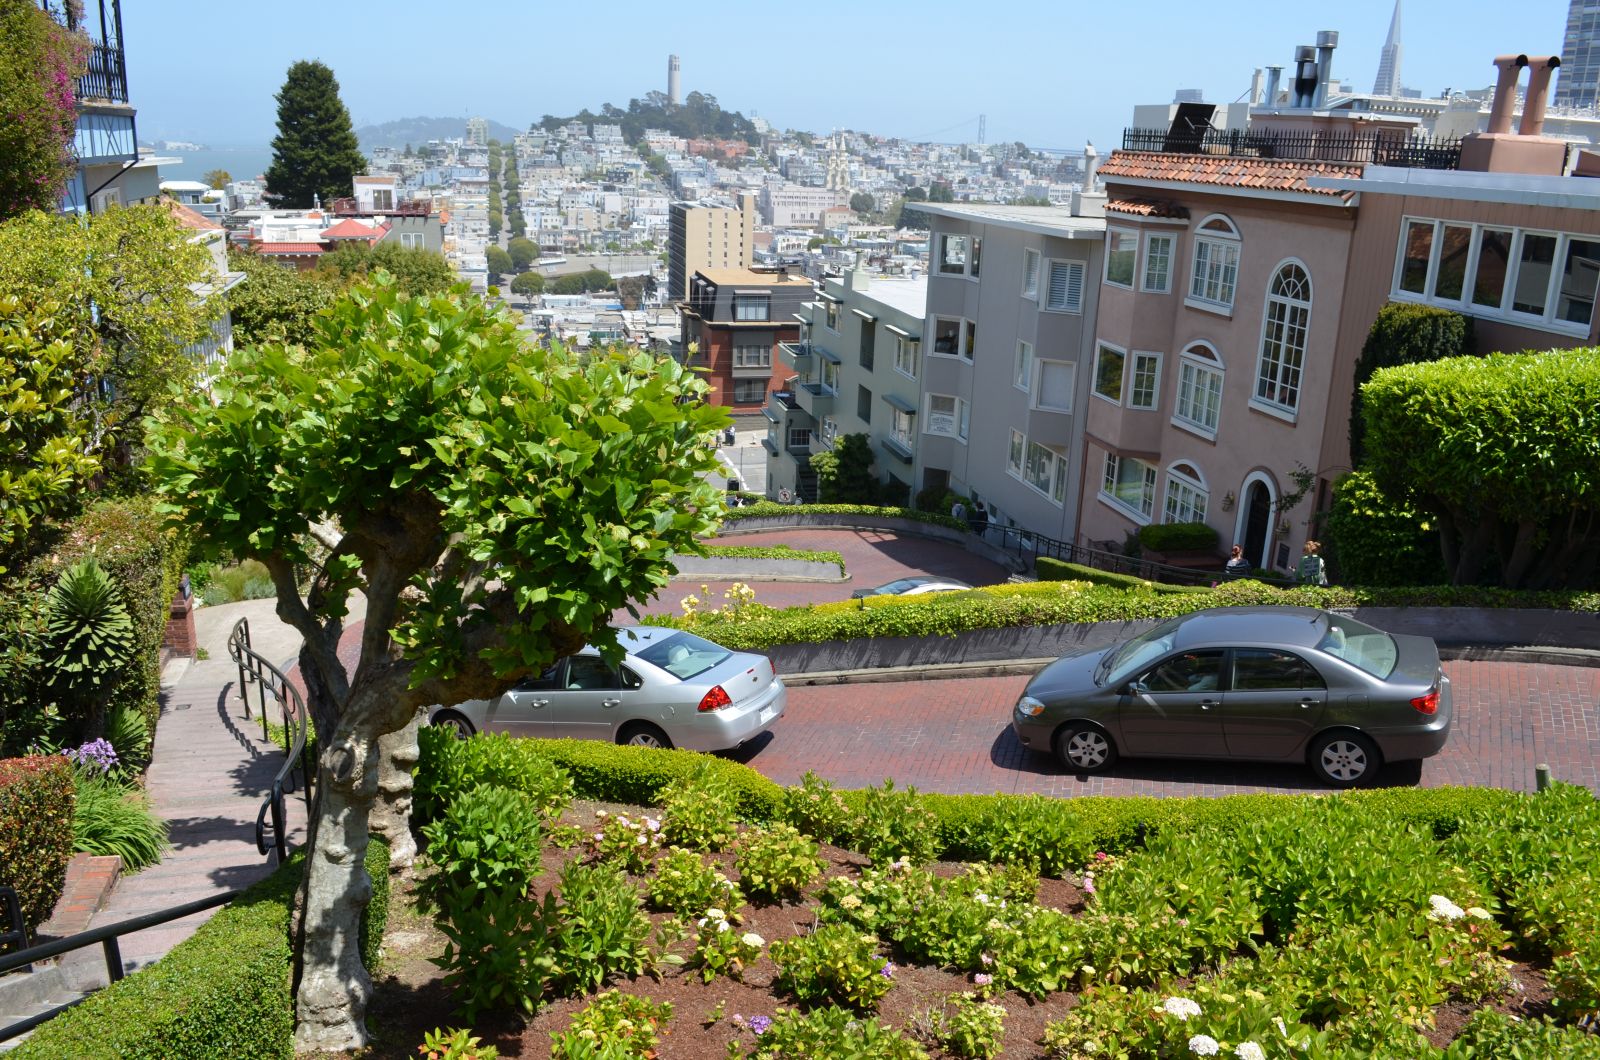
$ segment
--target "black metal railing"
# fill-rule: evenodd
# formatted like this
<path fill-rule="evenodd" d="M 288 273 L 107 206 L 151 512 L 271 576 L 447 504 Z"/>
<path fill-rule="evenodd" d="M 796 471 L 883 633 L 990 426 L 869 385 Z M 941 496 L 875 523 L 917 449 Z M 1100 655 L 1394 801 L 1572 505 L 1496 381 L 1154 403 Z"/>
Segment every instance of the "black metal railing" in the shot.
<path fill-rule="evenodd" d="M 1409 137 L 1378 132 L 1334 137 L 1320 133 L 1277 130 L 1177 130 L 1126 128 L 1122 148 L 1128 152 L 1197 154 L 1245 158 L 1354 163 L 1425 169 L 1452 170 L 1459 168 L 1461 149 L 1460 139 Z"/>
<path fill-rule="evenodd" d="M 86 69 L 76 83 L 76 97 L 81 100 L 107 100 L 125 103 L 129 101 L 125 53 L 123 46 L 120 0 L 100 0 L 95 9 L 61 0 L 38 0 L 39 8 L 66 29 L 81 33 L 87 38 L 89 46 Z"/>
<path fill-rule="evenodd" d="M 0 957 L 0 975 L 30 967 L 34 963 L 97 944 L 101 945 L 109 981 L 114 983 L 126 977 L 119 941 L 122 936 L 170 922 L 230 902 L 244 892 L 235 890 L 37 945 Z M 34 1029 L 85 999 L 79 999 L 0 1027 L 0 1042 L 7 1041 Z"/>
<path fill-rule="evenodd" d="M 294 770 L 298 766 L 301 772 L 301 785 L 309 814 L 312 803 L 313 765 L 307 743 L 310 727 L 310 717 L 300 693 L 277 667 L 252 650 L 248 619 L 240 618 L 228 638 L 228 652 L 239 668 L 239 694 L 248 714 L 250 706 L 247 685 L 256 684 L 258 691 L 260 716 L 264 740 L 271 740 L 267 703 L 269 692 L 279 707 L 285 738 L 286 758 L 258 812 L 255 829 L 258 850 L 264 855 L 274 851 L 280 865 L 289 855 L 286 821 L 286 795 L 294 791 Z"/>
<path fill-rule="evenodd" d="M 127 103 L 129 99 L 125 53 L 120 45 L 91 41 L 85 72 L 77 79 L 76 96 L 82 100 L 106 100 Z"/>
<path fill-rule="evenodd" d="M 1042 556 L 1161 583 L 1181 585 L 1209 585 L 1221 580 L 1220 571 L 1200 570 L 1155 562 L 1057 539 L 1015 527 L 1004 527 L 990 524 L 981 536 L 987 543 L 1019 557 L 1036 558 Z"/>

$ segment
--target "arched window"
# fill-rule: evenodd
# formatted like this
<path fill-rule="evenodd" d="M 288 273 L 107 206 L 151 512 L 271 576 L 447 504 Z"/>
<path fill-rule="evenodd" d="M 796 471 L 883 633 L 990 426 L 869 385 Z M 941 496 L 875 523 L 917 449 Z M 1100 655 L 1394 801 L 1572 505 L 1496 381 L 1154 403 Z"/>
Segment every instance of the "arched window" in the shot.
<path fill-rule="evenodd" d="M 1299 263 L 1291 261 L 1283 265 L 1274 276 L 1269 286 L 1254 397 L 1268 405 L 1292 412 L 1297 409 L 1311 312 L 1312 290 L 1308 274 Z"/>
<path fill-rule="evenodd" d="M 1178 393 L 1174 408 L 1174 417 L 1179 425 L 1209 438 L 1214 438 L 1219 423 L 1224 374 L 1224 367 L 1216 350 L 1207 343 L 1197 342 L 1183 350 L 1179 360 Z"/>
<path fill-rule="evenodd" d="M 1163 522 L 1171 523 L 1205 522 L 1209 496 L 1204 477 L 1196 466 L 1187 462 L 1177 462 L 1167 468 Z"/>
<path fill-rule="evenodd" d="M 1225 215 L 1215 214 L 1202 220 L 1195 231 L 1189 300 L 1230 312 L 1234 303 L 1240 248 L 1239 231 Z"/>

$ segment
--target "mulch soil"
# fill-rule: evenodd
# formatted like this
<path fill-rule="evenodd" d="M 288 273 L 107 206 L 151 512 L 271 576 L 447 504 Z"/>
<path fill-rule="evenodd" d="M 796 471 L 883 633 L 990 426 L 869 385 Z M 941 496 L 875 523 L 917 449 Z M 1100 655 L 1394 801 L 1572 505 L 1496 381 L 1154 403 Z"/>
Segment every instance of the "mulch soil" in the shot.
<path fill-rule="evenodd" d="M 454 1028 L 462 1023 L 439 969 L 427 959 L 443 952 L 445 940 L 427 914 L 414 906 L 415 874 L 396 879 L 382 972 L 377 978 L 368 1021 L 375 1041 L 367 1057 L 416 1057 L 425 1033 L 436 1028 Z M 726 1056 L 730 1042 L 754 1043 L 754 1034 L 739 1025 L 742 1020 L 795 1005 L 775 983 L 777 968 L 764 951 L 739 982 L 722 976 L 704 984 L 698 972 L 679 965 L 663 965 L 657 978 L 644 977 L 609 984 L 627 993 L 673 1004 L 673 1018 L 662 1028 L 658 1055 L 664 1060 L 713 1060 Z M 482 1014 L 473 1025 L 473 1033 L 507 1057 L 548 1058 L 551 1033 L 565 1030 L 571 1016 L 588 1003 L 589 997 L 552 999 L 531 1016 L 508 1013 Z M 953 994 L 973 990 L 969 975 L 904 962 L 900 953 L 886 951 L 895 960 L 894 987 L 883 997 L 877 1015 L 886 1024 L 914 1034 L 918 1017 Z M 860 855 L 824 844 L 825 872 L 800 901 L 742 907 L 738 930 L 756 932 L 769 942 L 807 932 L 816 924 L 814 896 L 828 876 L 859 874 L 869 863 Z M 1009 991 L 993 999 L 1006 1008 L 1004 1057 L 1042 1057 L 1044 1028 L 1077 1004 L 1077 994 L 1056 994 L 1040 1002 Z M 1548 1013 L 1551 994 L 1542 971 L 1520 962 L 1513 968 L 1520 992 L 1493 1007 L 1524 1018 Z M 1084 894 L 1069 881 L 1043 878 L 1037 901 L 1075 916 L 1084 910 Z M 1436 1026 L 1427 1036 L 1438 1047 L 1453 1040 L 1478 1006 L 1452 1003 L 1435 1011 Z M 596 809 L 642 815 L 640 808 L 598 803 L 576 803 L 562 820 L 588 829 L 594 826 Z M 552 886 L 562 865 L 582 850 L 547 849 L 536 897 Z M 732 853 L 709 855 L 733 881 L 738 879 Z M 940 875 L 958 875 L 966 866 L 941 862 L 931 868 Z M 933 1041 L 922 1040 L 932 1058 L 948 1057 Z M 673 946 L 673 952 L 690 953 L 692 941 Z M 648 913 L 653 924 L 666 919 L 666 914 Z"/>

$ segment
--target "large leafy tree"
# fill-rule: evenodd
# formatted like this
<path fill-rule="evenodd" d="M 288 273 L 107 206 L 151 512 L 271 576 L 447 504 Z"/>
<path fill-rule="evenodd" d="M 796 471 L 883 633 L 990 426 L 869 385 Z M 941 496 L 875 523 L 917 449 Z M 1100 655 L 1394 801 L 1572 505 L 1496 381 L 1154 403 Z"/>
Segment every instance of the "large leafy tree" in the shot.
<path fill-rule="evenodd" d="M 229 269 L 245 273 L 246 279 L 227 293 L 235 340 L 238 345 L 269 343 L 305 344 L 313 334 L 312 322 L 317 312 L 328 306 L 338 295 L 341 286 L 324 272 L 300 272 L 247 250 L 236 249 L 229 252 Z"/>
<path fill-rule="evenodd" d="M 335 272 L 344 283 L 356 282 L 380 271 L 386 271 L 393 277 L 396 288 L 404 294 L 423 295 L 446 291 L 459 280 L 448 259 L 438 252 L 419 247 L 404 247 L 396 243 L 387 242 L 372 246 L 357 242 L 345 244 L 321 259 L 320 267 Z"/>
<path fill-rule="evenodd" d="M 191 347 L 207 336 L 220 310 L 196 295 L 192 288 L 206 279 L 211 269 L 208 252 L 160 205 L 141 205 L 81 219 L 34 211 L 0 225 L 0 289 L 35 305 L 53 302 L 64 334 L 77 338 L 83 363 L 104 384 L 83 407 L 96 415 L 95 432 L 100 442 L 136 443 L 141 416 L 161 409 L 176 389 L 190 384 L 199 368 Z"/>
<path fill-rule="evenodd" d="M 1454 583 L 1496 581 L 1507 587 L 1585 586 L 1594 583 L 1600 551 L 1600 434 L 1594 422 L 1600 403 L 1600 349 L 1445 359 L 1378 370 L 1362 390 L 1368 467 L 1378 488 L 1393 501 L 1432 514 L 1439 526 L 1444 563 Z"/>
<path fill-rule="evenodd" d="M 0 221 L 30 209 L 54 210 L 75 165 L 70 147 L 76 127 L 75 83 L 84 68 L 88 43 L 85 36 L 58 23 L 34 0 L 0 0 L 0 137 Z"/>
<path fill-rule="evenodd" d="M 198 529 L 205 544 L 265 563 L 277 587 L 277 614 L 305 637 L 300 659 L 319 750 L 297 969 L 298 1047 L 344 1050 L 367 1042 L 363 1016 L 371 985 L 360 961 L 359 916 L 371 887 L 362 867 L 380 774 L 380 741 L 409 726 L 423 705 L 494 695 L 589 641 L 616 652 L 611 612 L 666 585 L 672 553 L 692 550 L 720 512 L 717 491 L 702 477 L 716 463 L 709 441 L 727 415 L 704 401 L 706 384 L 668 358 L 604 351 L 589 357 L 527 345 L 510 317 L 458 293 L 411 300 L 380 277 L 377 286 L 358 286 L 317 319 L 307 348 L 272 345 L 236 353 L 209 400 L 195 399 L 154 432 L 152 468 L 174 515 Z M 359 588 L 368 603 L 357 659 L 351 666 L 337 652 L 350 596 Z M 404 827 L 386 819 L 389 836 Z"/>
<path fill-rule="evenodd" d="M 364 171 L 366 165 L 332 70 L 320 61 L 297 61 L 289 68 L 285 83 L 275 98 L 278 104 L 278 132 L 273 141 L 273 160 L 265 176 L 269 195 L 278 206 L 309 208 L 318 197 L 323 204 L 352 194 L 352 177 Z"/>

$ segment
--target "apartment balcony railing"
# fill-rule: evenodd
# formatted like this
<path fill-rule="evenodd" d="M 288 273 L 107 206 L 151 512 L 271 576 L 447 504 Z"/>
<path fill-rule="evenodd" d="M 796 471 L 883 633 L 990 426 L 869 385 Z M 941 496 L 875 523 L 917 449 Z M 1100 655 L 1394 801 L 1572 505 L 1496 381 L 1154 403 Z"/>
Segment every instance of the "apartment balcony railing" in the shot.
<path fill-rule="evenodd" d="M 1374 133 L 1362 135 L 1330 136 L 1315 132 L 1295 132 L 1279 130 L 1207 130 L 1190 131 L 1126 128 L 1121 148 L 1129 152 L 1195 154 L 1227 157 L 1368 164 L 1420 169 L 1453 170 L 1459 168 L 1461 149 L 1460 139 L 1411 137 Z"/>
<path fill-rule="evenodd" d="M 813 350 L 811 343 L 807 342 L 780 342 L 778 346 L 781 358 L 787 363 L 798 370 L 804 370 L 810 367 Z"/>
<path fill-rule="evenodd" d="M 122 42 L 120 0 L 98 0 L 98 3 L 75 6 L 63 0 L 39 0 L 39 7 L 65 28 L 83 33 L 87 37 L 89 45 L 85 72 L 78 78 L 75 95 L 79 99 L 127 103 L 129 99 L 125 54 Z"/>
<path fill-rule="evenodd" d="M 836 395 L 835 390 L 820 383 L 800 383 L 794 392 L 798 399 L 799 407 L 820 421 L 827 413 L 832 411 Z"/>

